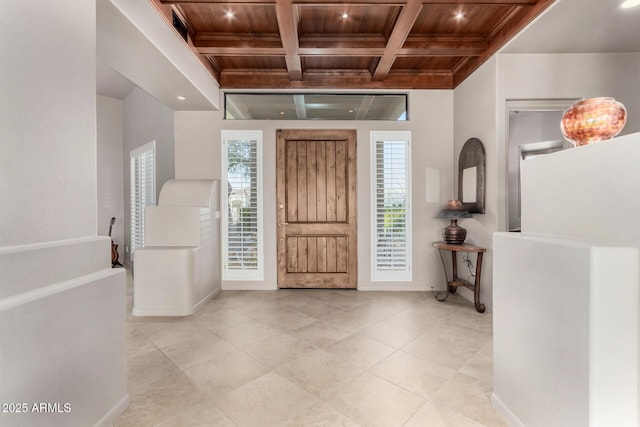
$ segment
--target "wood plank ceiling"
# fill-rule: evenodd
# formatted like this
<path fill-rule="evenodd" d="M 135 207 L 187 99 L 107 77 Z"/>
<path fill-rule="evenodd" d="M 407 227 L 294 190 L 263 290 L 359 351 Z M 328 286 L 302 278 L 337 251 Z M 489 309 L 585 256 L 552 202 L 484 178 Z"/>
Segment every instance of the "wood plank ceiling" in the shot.
<path fill-rule="evenodd" d="M 556 0 L 352 0 L 345 2 L 330 0 L 151 0 L 170 26 L 174 12 L 188 28 L 188 43 L 223 88 L 285 89 L 290 88 L 386 89 L 452 89 L 458 85 L 518 32 Z"/>

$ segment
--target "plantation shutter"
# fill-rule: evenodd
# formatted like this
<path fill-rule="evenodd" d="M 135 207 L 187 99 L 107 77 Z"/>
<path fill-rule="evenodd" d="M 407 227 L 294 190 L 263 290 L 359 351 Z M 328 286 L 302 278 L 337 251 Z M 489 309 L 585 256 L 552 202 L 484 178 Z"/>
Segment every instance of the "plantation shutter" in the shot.
<path fill-rule="evenodd" d="M 260 164 L 260 136 L 252 132 L 229 132 L 224 133 L 224 140 L 226 179 L 226 210 L 224 228 L 225 239 L 224 246 L 224 265 L 225 279 L 233 279 L 260 280 L 262 276 L 262 212 Z"/>
<path fill-rule="evenodd" d="M 130 159 L 130 174 L 131 186 L 130 190 L 131 220 L 130 245 L 132 257 L 136 248 L 144 247 L 145 244 L 144 233 L 145 226 L 144 219 L 145 206 L 155 205 L 155 142 L 151 142 L 131 152 Z"/>
<path fill-rule="evenodd" d="M 410 216 L 409 203 L 410 199 L 409 182 L 409 134 L 389 135 L 381 132 L 375 134 L 374 173 L 374 194 L 372 198 L 374 217 L 373 223 L 374 231 L 373 260 L 373 280 L 382 281 L 391 281 L 410 280 Z"/>

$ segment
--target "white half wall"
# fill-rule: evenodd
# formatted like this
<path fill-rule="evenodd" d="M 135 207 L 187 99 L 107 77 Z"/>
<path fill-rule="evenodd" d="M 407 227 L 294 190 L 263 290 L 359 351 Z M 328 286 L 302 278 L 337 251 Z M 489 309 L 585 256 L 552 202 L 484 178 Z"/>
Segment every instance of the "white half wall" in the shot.
<path fill-rule="evenodd" d="M 640 216 L 640 195 L 637 186 L 640 181 L 640 170 L 636 164 L 640 154 L 640 132 L 597 144 L 579 147 L 528 160 L 523 163 L 523 215 L 522 219 L 523 231 L 596 240 L 610 245 L 634 247 L 640 251 L 640 225 L 637 220 Z M 622 304 L 624 297 L 618 293 L 619 284 L 613 278 L 610 282 L 611 297 Z M 630 316 L 619 323 L 620 328 L 632 327 L 634 322 L 640 321 Z M 640 348 L 637 352 L 637 366 L 640 366 Z M 640 408 L 640 388 L 637 394 Z M 640 289 L 640 280 L 635 286 Z M 546 205 L 555 207 L 547 210 Z"/>
<path fill-rule="evenodd" d="M 78 426 L 111 425 L 128 404 L 126 381 L 126 295 L 124 270 L 110 268 L 110 239 L 97 236 L 96 47 L 96 3 L 84 0 L 67 0 L 63 7 L 53 2 L 15 2 L 4 5 L 0 28 L 0 92 L 3 96 L 0 106 L 0 210 L 0 396 L 0 403 L 28 403 L 27 413 L 0 414 L 0 424 L 15 426 Z M 39 33 L 21 38 L 25 21 Z M 34 411 L 32 403 L 45 403 L 45 412 Z"/>
<path fill-rule="evenodd" d="M 637 391 L 638 367 L 637 361 L 638 327 L 638 250 L 634 248 L 610 246 L 581 239 L 524 233 L 497 233 L 494 237 L 495 267 L 494 356 L 493 404 L 511 426 L 533 427 L 600 426 L 636 427 L 638 423 Z"/>
<path fill-rule="evenodd" d="M 453 91 L 409 91 L 410 121 L 268 121 L 223 120 L 223 112 L 190 112 L 176 111 L 175 116 L 176 179 L 221 179 L 221 130 L 262 130 L 264 139 L 263 161 L 264 195 L 264 231 L 265 279 L 261 282 L 222 282 L 223 289 L 227 286 L 257 289 L 275 289 L 277 285 L 275 179 L 275 142 L 277 129 L 296 129 L 341 128 L 357 130 L 358 246 L 358 289 L 444 290 L 446 285 L 437 251 L 430 246 L 432 241 L 441 240 L 440 231 L 447 223 L 434 217 L 443 204 L 452 197 L 452 189 Z M 409 282 L 371 282 L 370 238 L 370 131 L 380 131 L 408 130 L 412 132 L 412 170 L 413 223 L 413 280 Z M 439 193 L 440 203 L 426 199 L 427 185 L 425 177 L 427 167 L 431 177 L 436 170 L 439 174 L 439 192 L 429 189 L 431 193 Z"/>

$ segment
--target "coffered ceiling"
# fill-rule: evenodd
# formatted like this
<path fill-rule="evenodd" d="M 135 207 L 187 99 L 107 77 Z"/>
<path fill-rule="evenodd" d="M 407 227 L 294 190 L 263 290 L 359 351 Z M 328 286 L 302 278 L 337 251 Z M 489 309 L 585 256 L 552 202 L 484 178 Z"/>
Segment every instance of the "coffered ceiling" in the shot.
<path fill-rule="evenodd" d="M 151 0 L 170 26 L 175 15 L 185 24 L 188 32 L 188 43 L 223 89 L 257 88 L 285 89 L 290 88 L 383 89 L 450 89 L 455 87 L 551 4 L 554 0 L 354 0 L 346 2 L 327 0 Z"/>

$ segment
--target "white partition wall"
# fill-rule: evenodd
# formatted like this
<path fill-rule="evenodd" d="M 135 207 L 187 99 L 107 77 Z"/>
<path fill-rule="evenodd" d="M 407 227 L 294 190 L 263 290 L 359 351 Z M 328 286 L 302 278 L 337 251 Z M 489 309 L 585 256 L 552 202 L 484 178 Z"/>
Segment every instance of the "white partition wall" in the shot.
<path fill-rule="evenodd" d="M 510 425 L 555 427 L 574 426 L 637 426 L 636 394 L 637 390 L 637 336 L 636 321 L 638 306 L 638 253 L 635 248 L 607 247 L 582 240 L 523 233 L 497 233 L 494 237 L 494 380 L 493 403 Z"/>
<path fill-rule="evenodd" d="M 597 144 L 574 148 L 524 161 L 522 169 L 522 234 L 497 233 L 494 240 L 494 405 L 515 425 L 541 425 L 638 426 L 639 389 L 638 372 L 639 361 L 638 274 L 640 235 L 640 193 L 637 189 L 640 178 L 640 134 L 632 134 Z"/>
<path fill-rule="evenodd" d="M 2 54 L 0 88 L 3 98 L 0 104 L 0 268 L 0 425 L 13 427 L 77 427 L 111 425 L 128 405 L 126 365 L 126 291 L 124 269 L 111 269 L 110 238 L 97 236 L 96 21 L 96 2 L 83 0 L 68 0 L 63 5 L 53 2 L 3 2 L 3 23 L 0 29 L 0 50 Z M 43 36 L 11 37 L 24 31 L 25 21 Z"/>
<path fill-rule="evenodd" d="M 183 316 L 192 314 L 197 308 L 220 290 L 219 221 L 219 181 L 209 180 L 169 180 L 164 185 L 160 193 L 158 206 L 147 207 L 145 214 L 145 247 L 137 249 L 134 254 L 134 301 L 133 314 L 137 316 Z"/>

